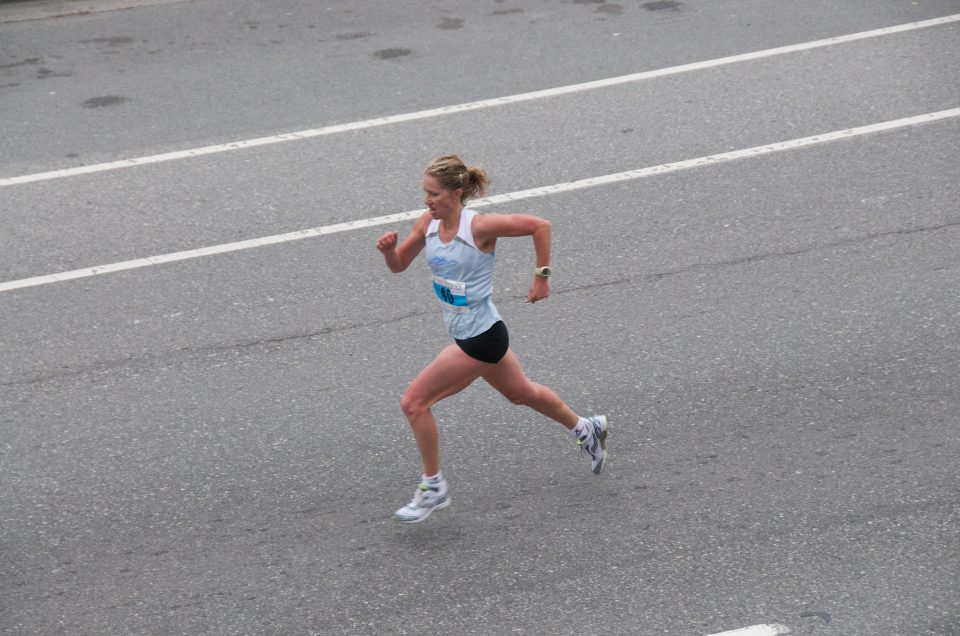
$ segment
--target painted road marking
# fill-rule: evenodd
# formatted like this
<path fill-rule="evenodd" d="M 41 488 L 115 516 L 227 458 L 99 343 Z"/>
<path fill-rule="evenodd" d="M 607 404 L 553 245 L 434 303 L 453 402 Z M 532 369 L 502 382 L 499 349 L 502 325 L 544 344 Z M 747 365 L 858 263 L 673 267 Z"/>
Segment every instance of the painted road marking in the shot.
<path fill-rule="evenodd" d="M 55 18 L 123 10 L 150 6 L 181 3 L 189 0 L 61 0 L 57 1 L 45 0 L 33 0 L 35 1 L 21 2 L 3 7 L 3 11 L 0 15 L 0 24 L 7 23 Z"/>
<path fill-rule="evenodd" d="M 743 628 L 709 635 L 710 636 L 776 636 L 790 633 L 790 629 L 784 625 L 778 624 L 762 624 Z"/>
<path fill-rule="evenodd" d="M 153 155 L 11 177 L 0 178 L 1 187 L 109 171 L 270 145 L 365 129 L 548 98 L 711 68 L 873 38 L 952 23 L 960 21 L 960 13 L 948 16 L 802 43 L 655 70 L 467 103 L 282 134 Z"/>
<path fill-rule="evenodd" d="M 471 207 L 480 207 L 551 195 L 713 165 L 826 143 L 851 139 L 866 135 L 960 117 L 960 107 L 931 113 L 754 147 L 644 168 L 477 199 L 471 203 Z M 400 213 L 325 226 L 287 233 L 98 266 L 0 283 L 1 292 L 161 264 L 221 254 L 377 226 L 408 221 L 417 217 L 424 210 L 419 209 Z"/>

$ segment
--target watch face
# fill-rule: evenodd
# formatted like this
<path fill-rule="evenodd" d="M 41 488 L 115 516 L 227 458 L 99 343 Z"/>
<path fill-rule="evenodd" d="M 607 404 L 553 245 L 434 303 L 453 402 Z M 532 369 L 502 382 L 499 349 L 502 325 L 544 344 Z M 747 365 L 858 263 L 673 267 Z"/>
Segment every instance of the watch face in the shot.
<path fill-rule="evenodd" d="M 549 277 L 552 273 L 551 267 L 543 266 L 545 267 L 538 268 L 537 272 L 539 276 L 544 277 L 544 278 Z"/>

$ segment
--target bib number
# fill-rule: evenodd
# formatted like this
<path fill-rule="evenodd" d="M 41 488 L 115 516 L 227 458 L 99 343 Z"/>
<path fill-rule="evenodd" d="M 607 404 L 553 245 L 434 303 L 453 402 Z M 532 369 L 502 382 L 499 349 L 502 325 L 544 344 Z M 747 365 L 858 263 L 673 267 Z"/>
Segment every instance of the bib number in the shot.
<path fill-rule="evenodd" d="M 443 307 L 448 310 L 459 313 L 468 313 L 470 310 L 468 304 L 466 292 L 466 286 L 464 282 L 445 279 L 438 276 L 434 276 L 433 284 L 434 290 Z"/>

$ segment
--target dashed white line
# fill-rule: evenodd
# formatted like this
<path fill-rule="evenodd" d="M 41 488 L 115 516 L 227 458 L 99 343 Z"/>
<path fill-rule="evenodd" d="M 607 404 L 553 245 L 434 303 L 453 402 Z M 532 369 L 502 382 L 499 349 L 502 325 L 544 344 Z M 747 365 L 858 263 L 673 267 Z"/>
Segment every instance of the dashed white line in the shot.
<path fill-rule="evenodd" d="M 777 636 L 791 633 L 790 629 L 784 625 L 778 624 L 762 624 L 724 632 L 708 635 L 711 636 Z"/>
<path fill-rule="evenodd" d="M 471 207 L 480 207 L 551 195 L 713 165 L 826 143 L 959 117 L 960 107 L 936 112 L 822 134 L 670 163 L 478 199 L 471 203 Z M 1 292 L 161 264 L 238 251 L 348 231 L 408 221 L 422 213 L 422 209 L 400 213 L 319 227 L 281 234 L 131 260 L 127 261 L 0 283 Z"/>
<path fill-rule="evenodd" d="M 960 14 L 946 16 L 829 38 L 638 73 L 455 105 L 276 135 L 159 154 L 4 178 L 0 178 L 1 187 L 102 172 L 282 143 L 340 133 L 519 103 L 619 85 L 781 55 L 938 26 L 960 21 Z"/>

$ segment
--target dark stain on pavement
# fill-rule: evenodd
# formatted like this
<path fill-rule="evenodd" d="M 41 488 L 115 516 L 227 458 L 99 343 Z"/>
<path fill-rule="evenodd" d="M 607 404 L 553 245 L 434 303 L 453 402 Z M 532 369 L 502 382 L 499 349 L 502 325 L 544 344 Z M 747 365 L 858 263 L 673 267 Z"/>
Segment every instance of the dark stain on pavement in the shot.
<path fill-rule="evenodd" d="M 368 38 L 372 35 L 372 33 L 366 32 L 353 32 L 351 33 L 347 33 L 339 34 L 335 36 L 336 40 L 345 41 Z"/>
<path fill-rule="evenodd" d="M 121 104 L 129 101 L 128 98 L 121 96 L 100 96 L 88 99 L 82 103 L 83 107 L 88 108 L 101 108 Z"/>
<path fill-rule="evenodd" d="M 659 1 L 647 2 L 640 5 L 644 9 L 651 11 L 674 10 L 674 11 L 679 10 L 683 3 L 673 0 L 657 0 Z"/>
<path fill-rule="evenodd" d="M 113 37 L 105 37 L 83 40 L 78 41 L 83 44 L 105 44 L 111 46 L 119 46 L 132 43 L 135 41 L 132 37 L 122 36 L 117 36 Z"/>
<path fill-rule="evenodd" d="M 404 48 L 389 48 L 376 51 L 371 55 L 377 59 L 383 60 L 392 59 L 409 55 L 414 52 L 413 50 Z"/>
<path fill-rule="evenodd" d="M 464 20 L 459 18 L 454 18 L 444 17 L 440 19 L 438 24 L 438 28 L 444 30 L 454 30 L 461 29 L 464 24 Z"/>
<path fill-rule="evenodd" d="M 595 10 L 596 13 L 601 13 L 609 15 L 621 15 L 624 10 L 622 5 L 618 4 L 610 3 L 599 5 Z"/>
<path fill-rule="evenodd" d="M 805 611 L 800 613 L 800 618 L 809 618 L 814 617 L 822 619 L 825 625 L 831 622 L 832 618 L 830 614 L 826 612 L 818 611 Z"/>
<path fill-rule="evenodd" d="M 37 71 L 36 79 L 45 79 L 61 77 L 69 77 L 73 75 L 73 72 L 56 72 L 50 69 L 45 67 L 40 67 Z"/>
<path fill-rule="evenodd" d="M 10 69 L 22 66 L 35 65 L 42 63 L 44 61 L 40 58 L 26 58 L 18 62 L 8 64 L 0 65 L 0 70 Z"/>
<path fill-rule="evenodd" d="M 517 8 L 512 9 L 502 9 L 493 11 L 491 15 L 500 16 L 515 14 L 523 13 L 525 9 Z"/>

